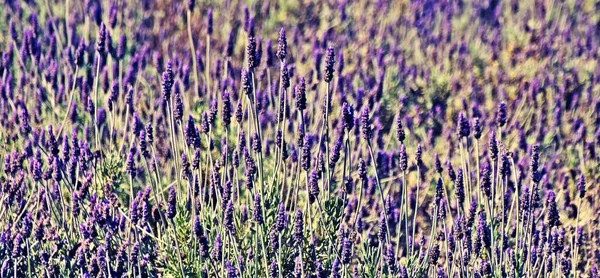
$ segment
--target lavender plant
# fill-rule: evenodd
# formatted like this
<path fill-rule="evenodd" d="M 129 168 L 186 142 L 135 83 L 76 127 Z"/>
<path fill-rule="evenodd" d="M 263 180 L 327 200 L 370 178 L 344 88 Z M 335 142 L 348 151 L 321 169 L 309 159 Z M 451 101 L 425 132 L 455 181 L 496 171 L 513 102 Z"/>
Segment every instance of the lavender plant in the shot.
<path fill-rule="evenodd" d="M 598 186 L 600 179 L 600 59 L 598 54 L 600 6 L 592 1 L 312 1 L 111 1 L 5 1 L 0 24 L 0 162 L 0 277 L 511 277 L 599 277 L 600 245 Z"/>

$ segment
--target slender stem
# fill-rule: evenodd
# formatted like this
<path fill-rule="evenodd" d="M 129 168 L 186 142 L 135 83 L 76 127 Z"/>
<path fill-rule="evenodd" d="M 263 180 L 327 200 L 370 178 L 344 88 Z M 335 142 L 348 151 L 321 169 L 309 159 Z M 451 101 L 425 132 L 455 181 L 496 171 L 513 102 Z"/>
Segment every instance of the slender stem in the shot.
<path fill-rule="evenodd" d="M 459 140 L 460 151 L 461 155 L 461 162 L 463 169 L 464 174 L 463 177 L 463 182 L 465 186 L 466 192 L 466 199 L 468 203 L 471 203 L 472 194 L 471 190 L 469 186 L 470 183 L 468 181 L 470 178 L 470 173 L 466 167 L 464 150 L 463 141 Z"/>
<path fill-rule="evenodd" d="M 326 82 L 326 92 L 325 111 L 324 120 L 325 136 L 324 143 L 325 141 L 326 160 L 330 158 L 328 142 L 329 144 L 329 123 L 328 119 L 329 109 L 330 82 Z M 326 164 L 326 177 L 328 177 L 327 182 L 327 195 L 326 193 L 327 198 L 329 198 L 330 190 L 330 178 L 329 173 L 331 170 L 328 163 L 324 163 Z M 388 236 L 390 236 L 389 231 L 388 232 Z"/>
<path fill-rule="evenodd" d="M 279 233 L 278 238 L 278 245 L 279 247 L 276 256 L 278 266 L 278 270 L 279 278 L 283 278 L 283 273 L 281 257 L 282 256 L 281 251 L 282 247 L 281 244 L 282 240 L 282 236 L 281 233 Z"/>
<path fill-rule="evenodd" d="M 124 136 L 122 136 L 121 141 L 118 147 L 118 151 L 121 151 L 125 143 L 125 136 L 128 132 L 128 129 L 129 125 L 127 124 L 129 120 L 130 109 L 134 109 L 128 105 L 127 104 L 125 111 L 125 121 L 124 119 L 125 127 Z"/>
<path fill-rule="evenodd" d="M 60 128 L 57 134 L 57 137 L 60 137 L 61 134 L 65 124 L 68 118 L 74 97 L 74 91 L 77 79 L 79 68 L 79 66 L 76 66 L 75 73 L 73 77 L 73 81 L 71 89 L 69 93 L 70 94 L 68 103 L 67 107 L 67 111 L 65 115 Z"/>
<path fill-rule="evenodd" d="M 94 120 L 95 132 L 96 144 L 96 148 L 100 148 L 99 132 L 98 121 L 98 108 L 99 104 L 98 99 L 98 90 L 99 74 L 101 58 L 101 54 L 99 53 L 98 52 L 96 72 L 94 83 L 94 93 L 95 97 L 94 106 Z"/>
<path fill-rule="evenodd" d="M 30 246 L 29 240 L 27 237 L 26 242 L 27 254 L 27 258 L 28 276 L 33 278 L 31 270 L 31 263 Z"/>
<path fill-rule="evenodd" d="M 412 238 L 414 242 L 414 238 L 416 231 L 416 220 L 418 213 L 419 194 L 420 186 L 420 167 L 421 166 L 417 165 L 417 186 L 415 198 L 415 204 L 413 214 L 413 221 L 412 226 L 413 224 L 412 231 Z M 413 242 L 411 249 L 411 254 L 415 255 L 414 254 L 414 246 L 415 244 Z"/>
<path fill-rule="evenodd" d="M 514 199 L 515 201 L 516 199 L 516 219 L 515 217 L 516 229 L 515 250 L 518 250 L 520 231 L 519 233 L 520 223 L 519 225 L 520 217 L 520 208 L 519 210 L 520 204 L 519 205 L 520 197 L 520 189 L 517 182 L 517 176 L 518 176 L 513 158 L 511 156 L 510 160 L 516 189 L 516 195 Z"/>
<path fill-rule="evenodd" d="M 267 273 L 269 272 L 269 269 L 267 261 L 267 251 L 266 253 L 267 247 L 265 243 L 265 237 L 263 233 L 263 231 L 259 224 L 257 222 L 257 232 L 258 232 L 257 236 L 261 238 L 262 248 L 263 253 L 262 255 L 263 261 L 262 259 L 264 266 L 266 274 Z M 262 225 L 264 226 L 265 224 L 263 223 Z"/>
<path fill-rule="evenodd" d="M 207 58 L 205 69 L 205 76 L 206 81 L 207 95 L 211 96 L 210 95 L 211 91 L 210 84 L 210 36 L 208 33 L 206 36 L 206 60 Z"/>
<path fill-rule="evenodd" d="M 478 191 L 478 198 L 479 200 L 483 200 L 481 191 L 480 176 L 480 166 L 479 147 L 479 140 L 476 139 L 475 143 L 476 155 L 476 160 L 477 174 L 476 172 Z"/>
<path fill-rule="evenodd" d="M 172 233 L 173 238 L 178 255 L 180 271 L 181 271 L 182 277 L 185 277 L 185 274 L 182 261 L 183 262 L 181 253 L 179 245 L 177 238 L 177 234 L 176 223 L 172 218 L 171 221 L 174 229 L 173 230 L 173 235 Z"/>
<path fill-rule="evenodd" d="M 404 206 L 403 197 L 401 191 L 400 194 L 400 210 L 401 210 L 398 222 L 398 224 L 396 227 L 396 240 L 397 244 L 396 249 L 396 254 L 399 255 L 400 247 L 400 240 L 401 236 L 400 236 L 403 217 L 403 213 L 402 209 Z M 402 188 L 399 190 L 404 191 L 403 187 L 405 187 L 406 186 L 405 171 L 403 171 L 402 176 Z"/>
<path fill-rule="evenodd" d="M 313 237 L 312 218 L 311 208 L 310 195 L 309 177 L 308 170 L 305 171 L 306 179 L 306 209 L 309 215 L 305 215 L 307 225 L 306 225 L 309 230 L 310 236 L 311 234 L 311 240 Z"/>
<path fill-rule="evenodd" d="M 388 210 L 387 209 L 385 202 L 385 195 L 380 182 L 375 159 L 372 149 L 371 145 L 369 142 L 368 147 L 372 162 L 372 165 L 375 172 L 375 176 L 378 188 L 379 191 L 382 199 L 382 204 L 384 211 L 383 210 L 384 218 L 384 219 L 386 223 L 386 234 L 387 232 L 386 240 L 389 245 L 389 243 L 391 234 L 389 230 L 389 223 L 387 215 Z"/>
<path fill-rule="evenodd" d="M 180 179 L 179 164 L 179 160 L 178 158 L 179 154 L 176 141 L 175 131 L 175 124 L 173 118 L 171 106 L 170 102 L 167 99 L 166 103 L 167 107 L 167 111 L 169 119 L 171 140 L 172 148 L 174 153 L 175 161 L 173 162 L 176 170 L 177 189 L 179 193 L 179 188 L 181 184 Z"/>
<path fill-rule="evenodd" d="M 67 45 L 71 45 L 71 40 L 70 35 L 68 29 L 68 22 L 70 17 L 69 16 L 69 0 L 66 0 L 65 7 L 65 28 L 67 29 L 66 32 L 67 41 Z"/>
<path fill-rule="evenodd" d="M 192 13 L 188 8 L 187 13 L 187 28 L 188 36 L 192 58 L 192 63 L 194 76 L 195 84 L 194 88 L 195 90 L 196 96 L 199 96 L 199 88 L 198 90 L 199 84 L 198 75 L 196 50 L 194 44 L 191 28 L 191 17 Z"/>
<path fill-rule="evenodd" d="M 577 231 L 579 228 L 579 219 L 582 201 L 582 200 L 581 196 L 578 200 L 577 212 L 575 229 L 575 233 L 572 240 L 571 246 L 571 250 L 574 250 L 572 255 L 573 267 L 575 273 L 575 277 L 577 277 L 578 254 L 579 248 L 579 247 L 576 242 L 577 238 Z"/>
<path fill-rule="evenodd" d="M 354 215 L 353 225 L 356 226 L 359 214 L 360 214 L 361 204 L 364 187 L 364 186 L 366 182 L 361 180 L 360 185 L 361 185 L 360 187 L 358 199 L 358 203 L 356 208 L 355 217 Z"/>

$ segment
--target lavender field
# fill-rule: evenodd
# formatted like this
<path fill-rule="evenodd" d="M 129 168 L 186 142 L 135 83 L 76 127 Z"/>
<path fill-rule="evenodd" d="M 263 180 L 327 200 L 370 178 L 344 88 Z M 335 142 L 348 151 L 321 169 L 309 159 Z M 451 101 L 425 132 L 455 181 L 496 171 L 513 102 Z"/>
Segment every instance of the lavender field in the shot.
<path fill-rule="evenodd" d="M 0 277 L 402 277 L 534 277 L 600 277 L 600 152 L 600 2 L 593 0 L 331 0 L 327 1 L 153 0 L 1 0 L 0 13 L 0 197 Z"/>

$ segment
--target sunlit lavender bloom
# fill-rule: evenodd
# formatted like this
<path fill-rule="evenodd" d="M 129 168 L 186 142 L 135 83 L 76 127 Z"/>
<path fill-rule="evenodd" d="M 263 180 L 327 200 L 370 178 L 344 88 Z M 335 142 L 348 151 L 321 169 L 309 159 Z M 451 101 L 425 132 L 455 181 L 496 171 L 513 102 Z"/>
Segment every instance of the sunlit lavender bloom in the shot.
<path fill-rule="evenodd" d="M 499 104 L 498 107 L 496 114 L 496 123 L 499 127 L 503 127 L 506 123 L 508 114 L 507 113 L 507 106 L 505 102 L 503 102 Z"/>
<path fill-rule="evenodd" d="M 279 34 L 278 43 L 278 47 L 276 55 L 281 61 L 285 60 L 287 53 L 287 43 L 286 32 L 284 28 L 281 28 Z"/>
<path fill-rule="evenodd" d="M 303 213 L 301 210 L 297 210 L 295 217 L 295 220 L 293 236 L 294 239 L 296 244 L 301 246 L 303 244 L 304 238 L 304 228 Z"/>
<path fill-rule="evenodd" d="M 258 224 L 262 224 L 264 223 L 264 219 L 261 206 L 261 196 L 258 194 L 256 194 L 254 200 L 254 205 L 253 218 Z"/>
<path fill-rule="evenodd" d="M 173 219 L 175 216 L 177 209 L 177 202 L 176 191 L 174 186 L 171 186 L 169 190 L 168 203 L 167 212 L 166 214 L 168 218 Z"/>
<path fill-rule="evenodd" d="M 325 60 L 325 74 L 324 81 L 328 83 L 333 79 L 334 68 L 335 60 L 335 53 L 333 47 L 328 47 L 327 52 Z"/>

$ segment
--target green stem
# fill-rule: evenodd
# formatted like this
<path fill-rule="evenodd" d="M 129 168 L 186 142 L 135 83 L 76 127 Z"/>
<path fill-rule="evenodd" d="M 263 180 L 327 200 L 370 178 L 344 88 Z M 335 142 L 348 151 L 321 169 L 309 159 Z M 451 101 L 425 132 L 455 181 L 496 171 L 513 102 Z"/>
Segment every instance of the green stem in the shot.
<path fill-rule="evenodd" d="M 69 92 L 70 95 L 67 107 L 67 111 L 64 117 L 60 128 L 57 134 L 57 137 L 60 137 L 61 134 L 65 124 L 68 118 L 71 108 L 74 97 L 74 91 L 76 83 L 79 70 L 79 66 L 76 66 L 75 73 L 73 77 L 73 81 L 71 89 Z"/>
<path fill-rule="evenodd" d="M 386 223 L 386 231 L 387 235 L 386 237 L 386 241 L 389 245 L 391 234 L 389 230 L 389 223 L 387 215 L 388 210 L 387 209 L 385 202 L 385 195 L 381 185 L 377 169 L 377 167 L 374 155 L 372 149 L 371 145 L 369 142 L 368 147 L 372 162 L 372 165 L 375 172 L 376 183 L 382 199 L 382 203 L 383 209 L 384 219 Z"/>
<path fill-rule="evenodd" d="M 412 236 L 413 242 L 415 237 L 416 229 L 416 220 L 418 213 L 419 194 L 420 186 L 420 166 L 417 165 L 417 188 L 415 198 L 415 204 L 413 214 L 413 221 L 412 226 L 413 224 L 412 231 Z M 415 255 L 414 254 L 414 241 L 411 248 L 411 254 Z"/>
<path fill-rule="evenodd" d="M 185 277 L 185 274 L 183 266 L 183 262 L 182 257 L 177 238 L 177 233 L 176 224 L 174 220 L 172 218 L 171 221 L 174 229 L 173 230 L 173 235 L 172 233 L 173 238 L 178 255 L 179 265 L 182 276 L 183 277 Z"/>
<path fill-rule="evenodd" d="M 94 83 L 94 93 L 95 97 L 94 106 L 94 120 L 95 132 L 96 144 L 96 148 L 100 148 L 99 132 L 98 125 L 98 108 L 99 104 L 98 100 L 98 83 L 100 78 L 99 75 L 100 65 L 101 59 L 101 55 L 102 54 L 98 53 L 96 72 Z"/>
<path fill-rule="evenodd" d="M 192 55 L 192 63 L 194 76 L 195 84 L 195 90 L 196 96 L 199 96 L 199 90 L 198 92 L 199 82 L 198 78 L 197 61 L 196 50 L 194 45 L 192 33 L 191 28 L 191 12 L 188 8 L 187 13 L 187 29 L 191 53 Z"/>

